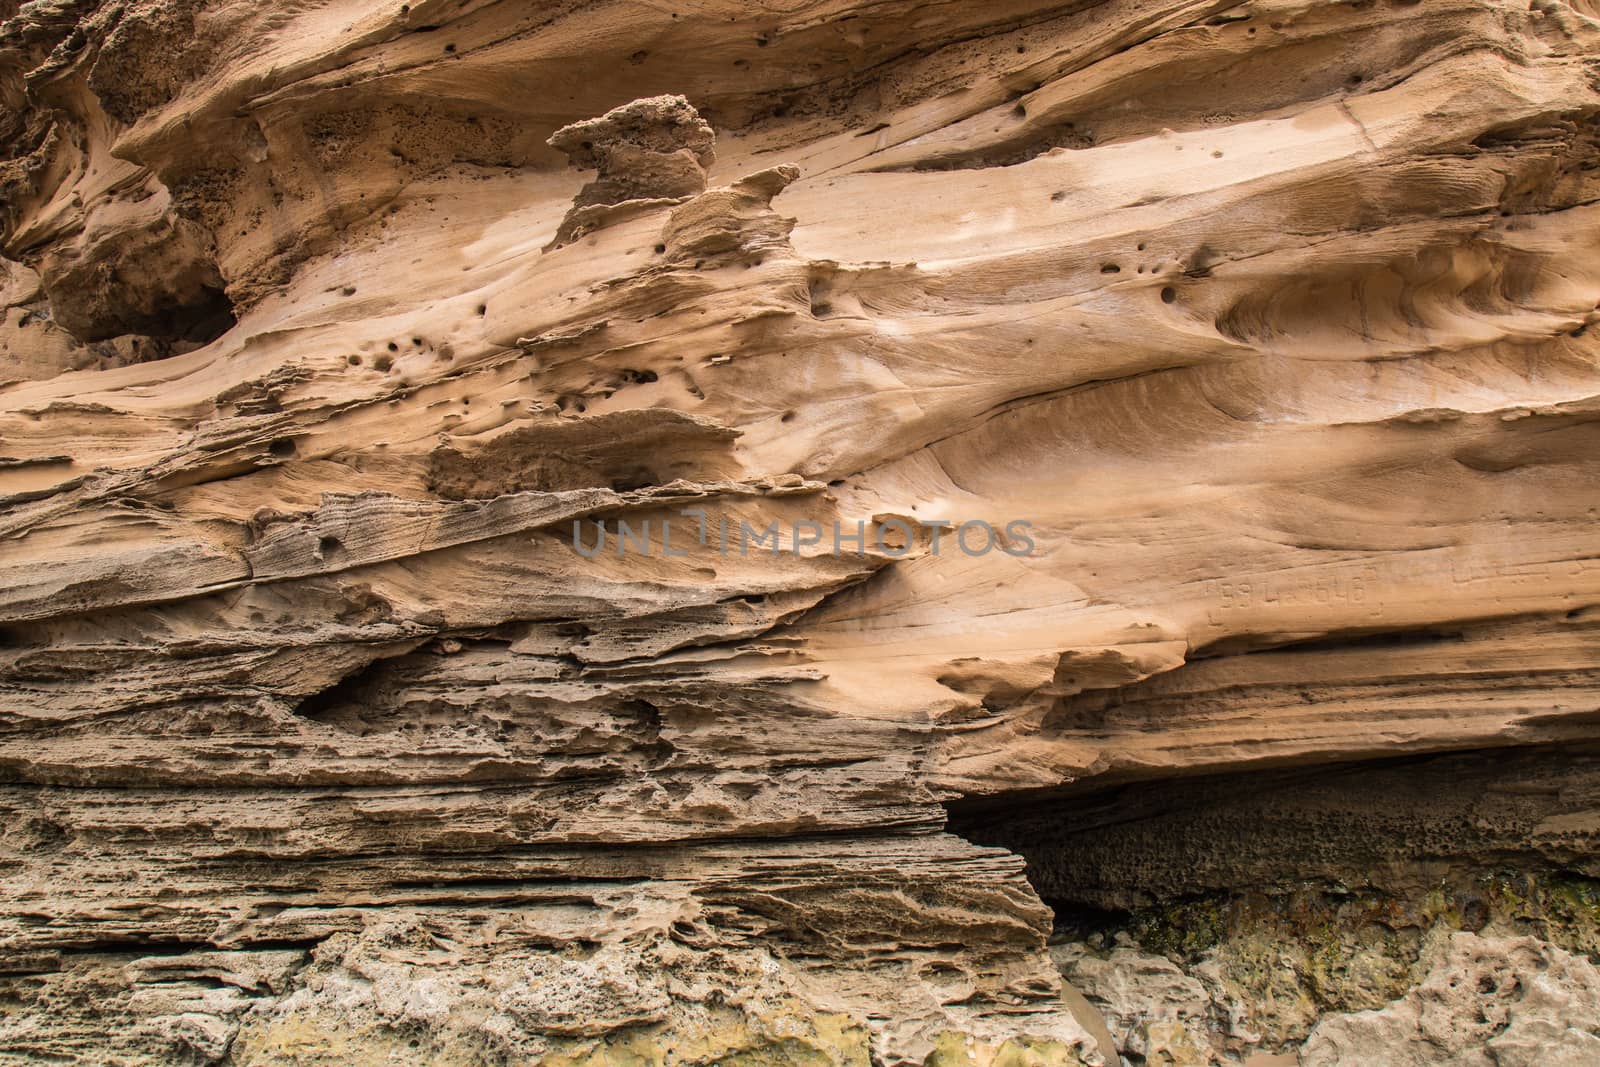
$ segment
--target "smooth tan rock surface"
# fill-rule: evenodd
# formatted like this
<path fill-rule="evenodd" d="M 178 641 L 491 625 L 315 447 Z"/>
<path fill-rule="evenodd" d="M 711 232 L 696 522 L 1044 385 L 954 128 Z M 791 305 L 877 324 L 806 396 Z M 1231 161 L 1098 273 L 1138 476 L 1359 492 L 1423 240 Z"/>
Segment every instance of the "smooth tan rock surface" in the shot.
<path fill-rule="evenodd" d="M 14 1062 L 447 1063 L 1096 1063 L 1099 1046 L 1067 1009 L 1045 944 L 1053 922 L 1018 853 L 947 833 L 946 803 L 1029 809 L 1202 774 L 1321 773 L 1332 765 L 1591 740 L 1600 706 L 1600 241 L 1600 10 L 1591 2 L 1058 2 L 510 3 L 491 0 L 0 0 L 0 1000 L 0 1055 Z M 1507 818 L 1469 840 L 1502 842 L 1509 863 L 1592 851 L 1595 779 L 1557 757 Z M 1112 903 L 1183 879 L 1106 886 L 1056 853 L 1051 882 Z M 1211 887 L 1278 871 L 1271 858 L 1234 866 L 1197 836 L 1192 877 Z M 832 552 L 860 524 L 883 543 Z M 737 541 L 777 523 L 780 550 Z"/>

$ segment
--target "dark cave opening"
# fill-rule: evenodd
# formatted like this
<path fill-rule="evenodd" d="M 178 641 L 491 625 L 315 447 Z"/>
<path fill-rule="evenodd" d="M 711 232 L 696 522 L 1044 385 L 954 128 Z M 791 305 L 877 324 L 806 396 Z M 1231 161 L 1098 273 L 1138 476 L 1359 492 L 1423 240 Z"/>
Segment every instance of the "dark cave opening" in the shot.
<path fill-rule="evenodd" d="M 1600 743 L 1578 742 L 1411 755 L 1395 758 L 1124 782 L 1098 788 L 962 799 L 947 804 L 949 830 L 977 844 L 1007 848 L 1027 860 L 1027 878 L 1052 915 L 1047 954 L 1062 979 L 1062 999 L 1082 1021 L 1103 1022 L 1124 1064 L 1177 1063 L 1156 1047 L 1160 1041 L 1193 1042 L 1245 1067 L 1298 1063 L 1322 1041 L 1311 1062 L 1328 1063 L 1322 1028 L 1411 999 L 1448 953 L 1456 966 L 1475 950 L 1493 961 L 1515 944 L 1600 959 Z M 1470 972 L 1477 998 L 1461 1012 L 1492 1010 L 1506 997 Z"/>
<path fill-rule="evenodd" d="M 52 317 L 61 327 L 86 344 L 97 344 L 125 339 L 131 340 L 145 353 L 144 360 L 157 359 L 188 352 L 217 340 L 237 324 L 236 308 L 220 284 L 203 286 L 185 298 L 170 294 L 153 305 L 143 302 L 130 306 L 120 306 L 110 301 L 86 308 L 75 298 L 62 302 L 63 291 L 57 290 L 50 293 Z"/>
<path fill-rule="evenodd" d="M 1422 754 L 1385 759 L 1126 782 L 1096 789 L 1043 791 L 999 797 L 970 797 L 948 803 L 949 831 L 978 844 L 1001 847 L 1025 857 L 1029 880 L 1043 901 L 1056 911 L 1058 926 L 1101 928 L 1141 909 L 1241 893 L 1280 894 L 1318 885 L 1339 893 L 1358 887 L 1400 895 L 1416 893 L 1428 880 L 1500 869 L 1600 879 L 1600 742 Z M 1590 825 L 1586 833 L 1548 828 Z"/>
<path fill-rule="evenodd" d="M 206 287 L 202 301 L 172 311 L 167 317 L 169 332 L 156 335 L 201 344 L 208 344 L 222 336 L 238 322 L 233 303 L 223 289 Z"/>
<path fill-rule="evenodd" d="M 370 690 L 381 683 L 393 668 L 395 656 L 380 656 L 351 671 L 326 687 L 304 696 L 295 707 L 292 713 L 308 720 L 349 729 L 359 722 L 359 708 L 370 701 Z"/>

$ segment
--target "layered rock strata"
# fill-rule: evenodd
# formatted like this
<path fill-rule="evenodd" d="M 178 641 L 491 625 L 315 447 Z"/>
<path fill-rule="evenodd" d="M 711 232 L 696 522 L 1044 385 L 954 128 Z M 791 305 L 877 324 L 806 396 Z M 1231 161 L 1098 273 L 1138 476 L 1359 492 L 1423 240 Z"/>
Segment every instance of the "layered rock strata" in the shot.
<path fill-rule="evenodd" d="M 1572 3 L 1046 2 L 508 3 L 491 0 L 0 0 L 0 1004 L 0 1059 L 20 1063 L 1104 1063 L 1165 1047 L 1206 1063 L 1266 1050 L 1323 1065 L 1381 1046 L 1418 1061 L 1446 1015 L 1483 1006 L 1450 990 L 1460 974 L 1562 972 L 1560 995 L 1486 994 L 1509 1028 L 1460 1040 L 1503 1064 L 1545 1039 L 1580 1056 L 1596 1036 L 1572 1018 L 1594 993 L 1581 916 L 1537 932 L 1424 915 L 1426 879 L 1591 877 L 1600 649 L 1600 374 L 1593 323 L 1600 317 L 1600 9 Z M 1291 1019 L 1183 970 L 1218 948 L 1150 934 L 1195 899 L 1304 948 L 1248 902 L 1340 883 L 1415 910 L 1400 970 Z M 1235 1022 L 1150 1038 L 1150 1025 L 1199 1015 L 1125 1007 L 1085 959 L 1164 958 Z M 1066 949 L 1054 910 L 1100 909 L 1099 948 Z"/>

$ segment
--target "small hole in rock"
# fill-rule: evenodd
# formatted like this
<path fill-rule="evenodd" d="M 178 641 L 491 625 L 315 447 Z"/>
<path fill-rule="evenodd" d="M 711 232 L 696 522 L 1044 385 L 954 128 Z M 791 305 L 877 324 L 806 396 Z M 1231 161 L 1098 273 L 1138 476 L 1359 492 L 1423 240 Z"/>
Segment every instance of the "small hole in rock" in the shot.
<path fill-rule="evenodd" d="M 1103 264 L 1100 269 L 1101 273 L 1106 274 L 1113 274 L 1120 273 L 1120 267 L 1115 264 Z"/>
<path fill-rule="evenodd" d="M 1177 293 L 1175 288 L 1169 286 L 1163 288 L 1160 294 L 1161 298 L 1164 303 L 1171 304 L 1175 302 L 1177 298 Z"/>
<path fill-rule="evenodd" d="M 269 451 L 271 455 L 282 458 L 294 455 L 297 451 L 297 447 L 294 441 L 288 438 L 280 438 L 270 442 Z"/>

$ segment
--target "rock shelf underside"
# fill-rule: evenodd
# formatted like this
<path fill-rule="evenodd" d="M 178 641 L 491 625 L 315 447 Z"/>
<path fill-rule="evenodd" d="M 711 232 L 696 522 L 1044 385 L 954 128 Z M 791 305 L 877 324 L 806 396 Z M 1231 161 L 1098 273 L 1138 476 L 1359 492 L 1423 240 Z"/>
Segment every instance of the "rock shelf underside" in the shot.
<path fill-rule="evenodd" d="M 1591 0 L 945 2 L 0 0 L 0 1063 L 964 1065 L 1287 1063 L 1600 1063 L 1600 330 L 1600 11 Z M 780 549 L 722 550 L 714 530 L 779 526 Z M 939 525 L 982 520 L 998 533 L 972 553 Z M 836 553 L 829 530 L 909 533 Z"/>

